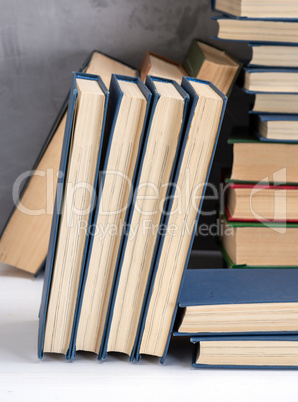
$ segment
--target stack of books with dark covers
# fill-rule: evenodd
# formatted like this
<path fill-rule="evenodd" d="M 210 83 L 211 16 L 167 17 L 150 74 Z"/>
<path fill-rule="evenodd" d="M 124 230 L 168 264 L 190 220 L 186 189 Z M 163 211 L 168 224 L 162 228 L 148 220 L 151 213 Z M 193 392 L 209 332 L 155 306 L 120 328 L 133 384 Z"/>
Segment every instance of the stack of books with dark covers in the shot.
<path fill-rule="evenodd" d="M 254 95 L 255 101 L 252 111 L 251 127 L 247 128 L 235 128 L 229 141 L 233 146 L 233 163 L 231 175 L 225 181 L 225 201 L 220 210 L 219 231 L 222 252 L 228 267 L 233 269 L 201 270 L 188 271 L 179 300 L 180 319 L 177 319 L 175 334 L 187 336 L 197 345 L 193 365 L 199 367 L 298 368 L 298 332 L 297 319 L 298 259 L 296 249 L 298 237 L 298 123 L 297 106 L 294 101 L 297 96 L 298 58 L 294 58 L 298 51 L 298 18 L 298 2 L 289 1 L 279 2 L 267 0 L 256 2 L 248 0 L 238 0 L 232 1 L 214 0 L 213 8 L 223 14 L 215 18 L 219 24 L 218 39 L 227 40 L 249 41 L 253 54 L 250 64 L 244 71 L 244 90 Z"/>

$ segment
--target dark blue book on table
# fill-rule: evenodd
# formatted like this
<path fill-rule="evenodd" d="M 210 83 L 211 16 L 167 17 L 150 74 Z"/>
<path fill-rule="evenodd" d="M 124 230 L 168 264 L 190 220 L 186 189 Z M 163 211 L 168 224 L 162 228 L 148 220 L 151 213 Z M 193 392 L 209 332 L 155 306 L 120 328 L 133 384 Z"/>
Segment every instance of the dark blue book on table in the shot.
<path fill-rule="evenodd" d="M 193 359 L 193 367 L 198 368 L 241 369 L 298 369 L 298 334 L 292 335 L 271 335 L 263 336 L 259 335 L 239 336 L 209 336 L 191 337 L 191 342 L 197 345 L 194 352 Z"/>
<path fill-rule="evenodd" d="M 158 271 L 163 272 L 159 266 L 160 259 L 164 244 L 165 238 L 167 235 L 165 230 L 159 239 L 159 241 L 156 245 L 155 258 L 152 262 L 151 270 L 152 274 L 142 321 L 140 327 L 138 345 L 136 351 L 136 360 L 140 360 L 142 338 L 145 330 L 148 311 L 150 307 L 154 286 L 163 285 L 165 289 L 171 289 L 171 284 L 174 278 L 179 278 L 180 282 L 183 283 L 183 272 L 185 272 L 190 256 L 192 245 L 194 240 L 206 189 L 215 153 L 227 101 L 227 97 L 211 83 L 194 78 L 184 77 L 182 81 L 182 88 L 190 95 L 190 105 L 188 118 L 184 137 L 176 167 L 174 178 L 174 183 L 178 183 L 179 174 L 186 174 L 180 170 L 184 159 L 184 155 L 187 144 L 190 140 L 189 134 L 191 128 L 194 123 L 194 118 L 199 100 L 199 96 L 192 85 L 192 83 L 199 83 L 210 87 L 213 93 L 216 94 L 216 98 L 221 101 L 220 115 L 216 117 L 219 119 L 215 125 L 214 132 L 210 129 L 209 135 L 214 137 L 214 141 L 210 149 L 210 155 L 207 156 L 208 160 L 206 168 L 206 176 L 204 177 L 203 188 L 198 209 L 197 209 L 195 221 L 193 226 L 187 254 L 184 264 L 178 266 L 170 277 L 162 273 L 158 280 L 156 278 Z M 169 345 L 172 330 L 178 306 L 177 299 L 180 290 L 175 295 L 175 301 L 173 305 L 167 301 L 162 307 L 164 313 L 169 306 L 172 306 L 170 327 L 166 329 L 166 341 L 161 358 L 162 364 L 165 360 Z M 176 189 L 174 185 L 169 189 L 168 196 L 169 202 L 167 208 L 167 212 L 164 216 L 163 223 L 164 228 L 168 226 Z M 187 158 L 191 158 L 193 151 L 187 148 Z M 196 160 L 200 161 L 199 155 L 195 155 Z M 177 250 L 170 249 L 170 253 L 176 252 Z M 166 328 L 163 324 L 159 323 L 161 328 Z M 182 289 L 180 284 L 179 289 Z"/>
<path fill-rule="evenodd" d="M 137 189 L 140 183 L 140 179 L 148 142 L 152 125 L 156 112 L 159 108 L 161 96 L 157 89 L 155 82 L 171 83 L 181 96 L 183 100 L 183 114 L 181 124 L 181 129 L 179 129 L 178 144 L 174 159 L 172 171 L 170 177 L 169 183 L 174 183 L 174 167 L 176 164 L 179 156 L 179 152 L 183 140 L 184 126 L 186 122 L 189 100 L 189 96 L 179 84 L 175 81 L 151 76 L 147 76 L 146 81 L 146 85 L 152 93 L 152 99 L 150 112 L 147 124 L 146 138 L 144 142 L 143 151 L 141 156 L 135 181 L 135 188 Z M 106 358 L 108 351 L 108 344 L 111 327 L 119 283 L 121 276 L 121 272 L 129 235 L 129 229 L 123 235 L 117 262 L 117 266 L 114 281 L 114 290 L 111 300 L 108 320 L 106 328 L 105 339 L 99 354 L 99 358 L 104 359 Z M 129 356 L 130 360 L 134 359 L 137 345 L 139 329 L 145 306 L 145 302 L 149 284 L 149 280 L 148 280 L 145 292 L 145 296 L 143 300 L 137 332 L 131 352 Z M 137 192 L 133 198 L 131 207 L 128 214 L 125 227 L 130 228 L 133 215 L 136 203 Z M 156 244 L 158 243 L 159 234 L 157 235 Z M 162 223 L 162 217 L 159 222 Z M 155 253 L 152 258 L 155 259 Z"/>
<path fill-rule="evenodd" d="M 220 335 L 272 334 L 281 334 L 298 333 L 298 322 L 293 321 L 298 314 L 298 269 L 266 269 L 243 269 L 239 270 L 229 269 L 199 269 L 187 270 L 179 300 L 180 315 L 177 319 L 174 335 L 181 336 Z M 249 329 L 243 330 L 239 321 L 239 315 L 232 316 L 235 306 L 242 311 L 240 315 L 242 321 L 248 320 L 250 316 L 243 317 L 249 304 L 255 315 L 259 313 L 258 324 L 266 321 L 266 304 L 269 312 L 273 305 L 279 317 L 284 316 L 284 321 L 279 323 L 278 329 L 268 321 L 268 326 L 261 326 L 257 328 L 250 320 Z M 202 306 L 207 317 L 212 318 L 211 314 L 215 315 L 209 331 L 199 330 L 206 324 L 202 322 L 202 316 L 193 318 L 190 325 L 190 314 L 200 314 Z M 225 325 L 223 332 L 218 326 L 214 329 L 214 322 L 224 316 L 226 311 L 230 316 L 231 329 Z M 186 318 L 189 325 L 192 329 L 188 331 L 181 330 Z M 289 319 L 285 316 L 289 310 L 293 318 Z"/>
<path fill-rule="evenodd" d="M 43 349 L 48 306 L 51 287 L 51 283 L 53 276 L 53 268 L 55 259 L 55 255 L 58 243 L 59 229 L 63 204 L 63 198 L 67 185 L 66 179 L 68 168 L 68 164 L 71 153 L 73 141 L 73 129 L 75 125 L 76 113 L 76 107 L 78 96 L 78 92 L 76 82 L 77 79 L 92 80 L 97 82 L 105 98 L 104 104 L 103 117 L 101 129 L 101 134 L 97 159 L 96 169 L 94 178 L 93 189 L 96 189 L 99 173 L 99 168 L 101 157 L 102 148 L 109 93 L 103 82 L 99 76 L 82 73 L 73 73 L 73 79 L 69 98 L 67 115 L 64 138 L 60 166 L 60 173 L 58 181 L 49 244 L 49 250 L 46 262 L 46 266 L 43 290 L 39 318 L 38 347 L 38 357 L 43 358 Z M 75 309 L 72 334 L 66 356 L 67 360 L 71 358 L 75 322 L 75 318 L 78 310 L 79 297 L 78 296 L 75 305 Z M 82 263 L 78 289 L 80 289 L 83 278 L 83 269 L 87 254 L 89 238 L 87 234 L 82 259 Z M 88 219 L 88 227 L 90 227 L 92 220 L 92 212 L 94 208 L 96 196 L 94 191 L 93 191 Z"/>
<path fill-rule="evenodd" d="M 122 105 L 122 101 L 124 94 L 120 86 L 119 82 L 124 81 L 136 84 L 146 100 L 146 108 L 144 120 L 142 128 L 134 171 L 130 189 L 130 193 L 125 221 L 126 223 L 130 214 L 130 206 L 136 186 L 136 182 L 138 173 L 138 168 L 143 154 L 143 150 L 148 140 L 146 131 L 151 103 L 152 93 L 139 78 L 113 74 L 111 80 L 109 101 L 106 128 L 105 143 L 106 141 L 106 149 L 99 188 L 103 189 L 106 175 L 108 173 L 107 168 L 114 136 L 115 127 L 118 122 L 119 112 Z M 74 338 L 72 354 L 73 359 L 76 353 L 76 341 L 80 316 L 88 273 L 91 255 L 94 245 L 94 237 L 92 234 L 90 241 L 84 274 L 75 326 L 74 333 Z M 104 344 L 103 344 L 107 327 L 109 312 L 111 308 L 113 289 L 115 282 L 117 270 L 115 270 L 113 277 L 114 277 L 111 291 L 107 293 L 107 297 L 110 298 L 110 301 L 106 316 L 101 325 L 105 328 L 104 329 L 101 346 L 98 351 L 98 357 L 100 360 Z M 100 189 L 94 216 L 93 222 L 94 226 L 100 213 L 102 191 Z M 119 247 L 119 253 L 122 248 L 123 239 Z M 122 194 L 113 194 L 113 196 L 120 197 Z M 123 231 L 126 224 L 124 222 Z M 117 142 L 114 146 L 118 146 Z"/>

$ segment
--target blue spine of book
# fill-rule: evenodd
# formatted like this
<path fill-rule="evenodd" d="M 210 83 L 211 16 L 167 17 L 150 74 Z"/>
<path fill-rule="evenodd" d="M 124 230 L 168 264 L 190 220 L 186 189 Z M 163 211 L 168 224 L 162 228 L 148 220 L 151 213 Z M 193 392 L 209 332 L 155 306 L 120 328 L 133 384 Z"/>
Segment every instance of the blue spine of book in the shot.
<path fill-rule="evenodd" d="M 154 83 L 156 81 L 171 82 L 184 99 L 184 104 L 183 121 L 178 144 L 177 151 L 180 147 L 183 139 L 183 126 L 187 112 L 189 97 L 187 93 L 178 85 L 176 81 L 149 76 L 146 77 L 146 85 L 152 93 L 152 101 L 149 115 L 146 130 L 146 135 L 137 171 L 135 183 L 135 188 L 138 187 L 140 178 L 149 135 L 156 107 L 160 98 L 160 95 L 157 90 Z M 111 306 L 107 326 L 104 343 L 100 353 L 100 358 L 105 359 L 107 355 L 108 338 L 112 320 L 112 315 L 117 293 L 117 290 L 121 273 L 121 269 L 128 237 L 128 232 L 122 236 L 122 245 L 118 255 L 117 264 L 117 271 L 115 277 L 115 282 L 113 294 L 111 301 Z M 129 212 L 128 212 L 126 224 L 128 228 L 132 218 L 135 203 L 136 201 L 134 196 L 133 201 Z M 131 362 L 134 358 L 137 345 L 138 336 L 136 337 L 134 345 L 130 358 Z M 141 318 L 143 315 L 146 297 L 144 297 L 142 307 Z M 145 293 L 147 295 L 149 288 L 149 283 L 148 281 Z M 174 176 L 173 177 L 174 171 L 172 171 L 170 182 L 173 182 Z M 178 157 L 178 153 L 176 153 L 174 164 L 175 165 Z M 156 244 L 159 241 L 157 237 Z M 155 259 L 155 253 L 152 258 Z M 141 319 L 139 325 L 141 324 Z M 139 332 L 139 327 L 137 333 Z"/>
<path fill-rule="evenodd" d="M 100 162 L 106 116 L 109 93 L 103 82 L 99 76 L 83 73 L 74 72 L 70 93 L 66 123 L 62 151 L 60 165 L 60 174 L 57 182 L 57 186 L 54 209 L 51 229 L 48 255 L 46 261 L 46 265 L 44 282 L 40 309 L 39 318 L 38 345 L 38 357 L 43 358 L 43 349 L 44 335 L 51 283 L 55 255 L 57 243 L 57 239 L 62 207 L 63 195 L 65 184 L 65 179 L 71 142 L 72 131 L 74 119 L 75 107 L 78 94 L 76 86 L 76 79 L 87 79 L 97 81 L 105 96 L 105 107 L 102 128 L 102 133 L 98 156 L 96 173 L 93 187 L 96 188 L 99 172 L 99 166 Z M 74 323 L 69 348 L 66 354 L 66 359 L 71 359 L 73 347 L 72 347 L 75 324 L 75 318 L 78 311 L 79 301 L 77 297 L 74 319 Z M 88 237 L 85 244 L 81 273 L 80 276 L 79 290 L 83 277 L 83 269 L 86 258 L 88 246 Z M 95 196 L 94 191 L 91 202 L 91 211 L 95 202 Z M 92 215 L 90 212 L 88 226 L 91 226 Z"/>
<path fill-rule="evenodd" d="M 218 94 L 223 98 L 223 106 L 217 134 L 212 153 L 205 181 L 200 204 L 198 210 L 194 227 L 184 268 L 184 273 L 187 267 L 199 219 L 204 197 L 214 157 L 222 123 L 227 101 L 227 97 L 212 84 L 212 83 L 194 78 L 188 77 L 183 77 L 181 87 L 188 93 L 190 98 L 189 111 L 186 121 L 185 130 L 175 169 L 173 180 L 174 185 L 168 189 L 167 199 L 169 200 L 165 210 L 166 212 L 163 216 L 163 227 L 166 228 L 167 226 L 173 201 L 175 187 L 175 183 L 177 183 L 179 175 L 189 131 L 191 126 L 193 117 L 199 97 L 193 88 L 190 82 L 199 82 L 208 85 Z M 157 272 L 158 264 L 162 249 L 164 240 L 164 235 L 161 235 L 155 249 L 155 257 L 152 261 L 152 266 L 151 270 L 152 274 L 144 312 L 139 332 L 139 337 L 136 352 L 136 360 L 140 360 L 140 354 L 139 352 L 146 320 L 146 317 L 154 284 L 154 280 Z M 168 349 L 176 314 L 178 308 L 178 304 L 176 304 L 165 350 L 160 363 L 164 363 Z M 184 274 L 183 275 L 179 293 L 181 292 L 181 288 L 184 278 Z M 166 230 L 162 231 L 165 235 Z"/>

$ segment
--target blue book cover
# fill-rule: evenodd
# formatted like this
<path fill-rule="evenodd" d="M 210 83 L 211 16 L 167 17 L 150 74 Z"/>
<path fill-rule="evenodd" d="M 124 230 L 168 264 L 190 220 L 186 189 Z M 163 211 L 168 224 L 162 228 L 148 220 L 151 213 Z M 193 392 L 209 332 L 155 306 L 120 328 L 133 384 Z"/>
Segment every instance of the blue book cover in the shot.
<path fill-rule="evenodd" d="M 197 82 L 211 87 L 215 93 L 221 97 L 222 101 L 222 108 L 215 139 L 204 183 L 202 194 L 193 229 L 185 264 L 182 268 L 184 272 L 185 272 L 190 256 L 190 254 L 198 223 L 205 193 L 215 153 L 221 126 L 225 110 L 227 99 L 213 84 L 206 81 L 199 80 L 195 78 L 184 77 L 182 81 L 182 87 L 190 95 L 190 106 L 184 138 L 177 163 L 174 178 L 174 183 L 177 183 L 180 172 L 181 165 L 184 157 L 184 153 L 193 119 L 199 99 L 198 95 L 191 84 L 193 82 Z M 138 345 L 136 352 L 136 360 L 140 360 L 140 348 L 146 322 L 146 318 L 148 311 L 158 268 L 166 231 L 164 231 L 164 235 L 160 236 L 159 243 L 156 245 L 155 258 L 152 262 L 152 276 L 150 282 L 149 292 L 147 297 L 145 310 L 140 329 Z M 167 212 L 164 216 L 163 225 L 167 227 L 172 206 L 173 206 L 173 199 L 175 191 L 175 186 L 172 186 L 169 190 L 168 196 L 169 202 L 167 208 Z M 167 341 L 161 361 L 163 363 L 165 359 L 169 345 L 170 338 L 178 306 L 177 302 L 173 313 L 171 326 L 168 335 Z M 182 279 L 181 283 L 183 283 L 183 273 L 182 275 Z"/>
<path fill-rule="evenodd" d="M 233 305 L 248 304 L 280 303 L 281 305 L 285 303 L 298 303 L 298 270 L 294 269 L 264 269 L 259 269 L 199 269 L 187 270 L 179 299 L 179 306 L 182 313 L 184 308 L 194 306 Z M 174 334 L 176 336 L 187 336 L 214 335 L 214 333 L 188 333 L 179 331 L 179 327 L 183 317 L 178 317 Z M 265 333 L 272 334 L 277 333 L 271 330 Z M 281 333 L 289 333 L 293 331 L 281 331 Z"/>
<path fill-rule="evenodd" d="M 111 80 L 109 101 L 106 128 L 105 141 L 107 141 L 107 145 L 100 183 L 100 188 L 101 190 L 103 187 L 107 170 L 108 162 L 110 155 L 114 132 L 122 102 L 123 96 L 124 95 L 119 84 L 119 81 L 125 81 L 135 83 L 143 94 L 146 100 L 146 109 L 136 162 L 132 181 L 129 199 L 131 201 L 133 197 L 133 193 L 136 187 L 136 183 L 138 171 L 138 167 L 142 156 L 143 149 L 147 140 L 146 128 L 151 104 L 152 93 L 139 78 L 113 74 Z M 84 274 L 77 317 L 76 318 L 72 356 L 74 359 L 76 352 L 76 340 L 78 328 L 81 309 L 84 295 L 84 291 L 87 279 L 89 266 L 94 240 L 94 236 L 91 236 L 90 241 Z M 93 223 L 95 224 L 100 210 L 101 192 L 100 189 L 97 203 Z M 105 322 L 102 323 L 105 329 L 104 330 L 103 341 L 105 337 L 105 333 L 107 329 L 107 325 L 112 298 L 110 297 L 109 307 L 106 315 Z M 130 211 L 130 206 L 128 206 L 123 230 L 129 217 Z M 104 346 L 102 341 L 100 349 L 98 351 L 98 358 L 101 358 L 102 351 Z M 113 294 L 113 289 L 117 271 L 115 271 L 111 294 L 110 296 Z M 121 250 L 123 241 L 119 245 L 119 250 Z"/>
<path fill-rule="evenodd" d="M 255 113 L 252 115 L 257 117 L 261 123 L 264 123 L 272 121 L 298 121 L 298 115 L 294 114 L 263 114 Z M 259 140 L 263 142 L 274 143 L 298 143 L 298 140 L 282 139 L 275 139 L 267 138 L 263 136 L 256 130 L 254 130 L 254 133 Z"/>
<path fill-rule="evenodd" d="M 198 368 L 238 369 L 298 369 L 298 361 L 295 357 L 298 349 L 298 334 L 292 335 L 268 335 L 264 336 L 260 335 L 238 336 L 207 336 L 191 337 L 190 341 L 198 346 L 194 349 L 193 361 L 193 367 Z M 226 354 L 227 362 L 216 363 L 200 363 L 200 355 L 206 342 L 208 342 L 208 346 L 212 347 L 211 342 L 217 342 L 212 349 L 212 354 L 217 352 L 222 362 L 222 354 Z M 238 355 L 237 364 L 232 364 L 228 362 L 236 352 Z M 285 363 L 284 359 L 288 357 L 294 364 Z M 256 362 L 252 364 L 251 359 L 256 358 Z M 263 354 L 262 361 L 257 362 Z M 273 363 L 269 363 L 272 357 L 274 359 Z M 239 348 L 243 349 L 239 352 Z M 244 361 L 248 358 L 247 362 Z M 236 348 L 233 350 L 230 348 Z"/>
<path fill-rule="evenodd" d="M 270 29 L 280 30 L 281 33 L 288 33 L 286 28 L 290 28 L 295 34 L 297 29 L 298 23 L 298 18 L 288 19 L 285 18 L 281 19 L 269 18 L 264 19 L 240 17 L 228 16 L 220 15 L 222 16 L 212 16 L 211 19 L 216 21 L 225 20 L 235 21 L 234 25 L 237 25 L 230 31 L 234 34 L 238 33 L 241 38 L 224 38 L 220 37 L 220 28 L 219 31 L 218 36 L 213 36 L 212 38 L 217 40 L 262 43 L 266 42 L 268 44 L 286 44 L 290 43 L 294 44 L 298 44 L 298 38 L 293 39 L 289 39 L 290 34 L 286 35 L 288 40 L 280 39 L 281 35 L 277 36 L 270 35 L 270 34 L 267 30 L 270 24 Z M 257 22 L 260 28 L 259 31 L 264 33 L 263 35 L 257 31 L 253 32 L 249 32 L 248 28 L 251 24 L 251 22 Z M 280 24 L 282 24 L 283 28 L 282 30 Z M 265 36 L 267 34 L 269 39 Z"/>
<path fill-rule="evenodd" d="M 46 261 L 46 266 L 44 282 L 39 317 L 38 346 L 38 357 L 43 358 L 43 350 L 44 336 L 49 299 L 55 254 L 57 245 L 57 239 L 59 226 L 61 215 L 63 199 L 63 195 L 66 184 L 65 180 L 72 139 L 72 135 L 78 91 L 76 85 L 76 79 L 83 79 L 97 81 L 99 86 L 103 92 L 105 97 L 105 102 L 101 136 L 99 150 L 97 160 L 97 166 L 93 188 L 96 188 L 99 174 L 99 167 L 101 156 L 103 138 L 109 93 L 107 89 L 99 76 L 82 73 L 73 73 L 73 78 L 68 105 L 67 117 L 65 129 L 63 145 L 60 166 L 60 171 L 63 175 L 59 175 L 57 186 L 56 196 L 53 215 L 51 230 L 48 255 Z M 83 269 L 88 247 L 88 236 L 85 244 L 80 277 L 79 290 L 83 277 Z M 67 360 L 71 358 L 72 351 L 73 333 L 66 356 Z M 74 317 L 74 325 L 78 307 L 78 303 L 79 299 L 77 299 Z M 91 212 L 95 202 L 95 194 L 92 195 Z M 92 218 L 92 212 L 89 216 L 88 228 L 90 226 Z"/>
<path fill-rule="evenodd" d="M 152 99 L 149 117 L 148 119 L 146 131 L 146 136 L 142 153 L 135 182 L 135 188 L 138 188 L 142 171 L 142 168 L 146 152 L 147 143 L 155 113 L 160 100 L 161 96 L 156 87 L 155 82 L 159 82 L 171 83 L 182 97 L 184 102 L 183 115 L 180 132 L 178 140 L 178 145 L 173 166 L 176 165 L 180 148 L 183 140 L 183 130 L 187 114 L 189 100 L 189 96 L 176 81 L 151 76 L 147 76 L 146 81 L 146 85 L 152 93 Z M 107 355 L 108 342 L 112 321 L 114 308 L 117 295 L 117 291 L 121 275 L 121 271 L 129 234 L 129 229 L 122 237 L 122 244 L 118 256 L 116 272 L 114 282 L 114 291 L 112 296 L 109 315 L 107 324 L 104 344 L 99 354 L 99 358 L 105 359 Z M 130 227 L 136 201 L 136 197 L 134 197 L 126 222 L 128 228 Z M 130 360 L 134 360 L 138 337 L 136 336 L 130 356 Z M 146 296 L 148 291 L 149 282 L 148 280 L 140 316 L 142 318 L 145 305 Z M 169 183 L 174 183 L 174 169 L 173 167 Z M 138 327 L 139 328 L 141 322 L 140 318 Z M 158 244 L 158 236 L 155 243 Z M 155 257 L 153 254 L 153 260 Z M 162 221 L 161 217 L 160 224 Z M 137 335 L 139 330 L 138 328 Z"/>

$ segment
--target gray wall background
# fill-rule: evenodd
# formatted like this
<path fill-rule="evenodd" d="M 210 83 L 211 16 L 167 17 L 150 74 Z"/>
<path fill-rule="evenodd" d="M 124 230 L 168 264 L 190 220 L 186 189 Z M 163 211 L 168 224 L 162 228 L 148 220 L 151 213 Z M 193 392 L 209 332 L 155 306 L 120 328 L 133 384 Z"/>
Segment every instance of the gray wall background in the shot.
<path fill-rule="evenodd" d="M 65 97 L 71 81 L 71 72 L 78 69 L 90 52 L 96 48 L 131 65 L 138 67 L 147 49 L 182 62 L 192 38 L 196 37 L 228 50 L 235 56 L 241 59 L 250 58 L 247 44 L 217 41 L 210 38 L 217 33 L 217 23 L 211 20 L 210 0 L 49 0 L 1 0 L 0 27 L 0 193 L 0 231 L 3 226 L 13 206 L 11 193 L 13 184 L 19 174 L 31 168 Z M 215 182 L 219 181 L 220 168 L 231 164 L 231 149 L 226 146 L 226 139 L 233 125 L 240 124 L 247 124 L 247 113 L 249 101 L 239 88 L 235 88 L 229 101 L 211 178 Z"/>

